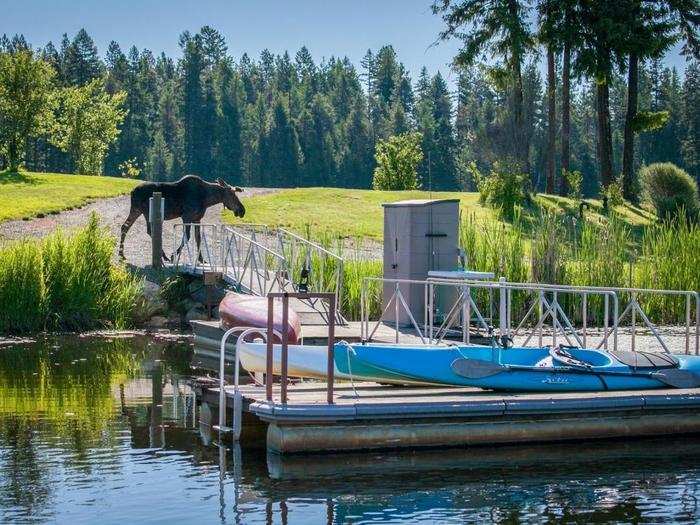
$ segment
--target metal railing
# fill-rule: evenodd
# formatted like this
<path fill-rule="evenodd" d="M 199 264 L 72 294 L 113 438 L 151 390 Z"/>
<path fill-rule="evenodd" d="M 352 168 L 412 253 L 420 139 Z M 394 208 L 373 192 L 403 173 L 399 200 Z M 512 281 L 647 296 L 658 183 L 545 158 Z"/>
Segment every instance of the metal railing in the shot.
<path fill-rule="evenodd" d="M 306 276 L 305 289 L 296 288 L 295 292 L 334 292 L 339 317 L 338 320 L 343 321 L 340 315 L 340 306 L 342 302 L 344 263 L 343 258 L 320 245 L 288 230 L 281 228 L 276 233 L 279 253 L 283 255 L 287 261 L 291 271 L 301 276 L 300 283 Z M 319 299 L 308 299 L 314 306 Z"/>
<path fill-rule="evenodd" d="M 540 347 L 545 341 L 545 326 L 552 345 L 556 345 L 560 337 L 570 345 L 590 347 L 596 331 L 600 340 L 592 347 L 619 350 L 619 330 L 626 317 L 630 316 L 630 345 L 624 349 L 635 350 L 638 324 L 636 318 L 637 314 L 665 352 L 670 352 L 663 329 L 652 323 L 639 300 L 639 296 L 674 296 L 685 297 L 684 351 L 688 355 L 693 348 L 696 355 L 700 352 L 700 294 L 693 291 L 642 289 L 618 287 L 589 287 L 507 282 L 503 278 L 498 281 L 413 280 L 366 277 L 361 286 L 361 338 L 370 341 L 382 323 L 394 324 L 397 343 L 399 339 L 399 316 L 404 311 L 409 322 L 405 323 L 423 343 L 439 344 L 444 341 L 453 326 L 459 325 L 462 343 L 470 344 L 472 324 L 479 331 L 488 332 L 492 321 L 497 317 L 501 335 L 524 338 L 517 344 L 527 347 L 534 339 Z M 370 282 L 385 283 L 385 293 L 393 288 L 393 292 L 386 301 L 379 320 L 369 321 L 368 288 Z M 422 288 L 423 301 L 420 306 L 423 312 L 422 327 L 406 300 L 402 288 L 411 287 Z M 455 298 L 440 324 L 435 324 L 436 290 L 449 290 Z M 593 298 L 598 298 L 602 308 L 602 327 L 591 322 L 590 305 Z M 514 324 L 514 293 L 522 293 L 526 312 Z M 563 296 L 571 303 L 577 301 L 578 313 L 576 317 L 562 307 Z M 484 315 L 484 305 L 479 303 L 479 295 L 488 296 L 490 315 Z M 498 298 L 497 308 L 493 311 L 492 299 L 496 294 Z M 693 307 L 695 311 L 695 320 L 693 328 Z"/>
<path fill-rule="evenodd" d="M 247 293 L 263 296 L 271 292 L 313 292 L 334 293 L 337 306 L 342 304 L 344 262 L 343 258 L 317 243 L 284 229 L 271 229 L 264 225 L 253 224 L 229 225 L 197 224 L 175 224 L 173 228 L 173 247 L 172 262 L 179 270 L 189 273 L 200 274 L 206 271 L 218 271 L 231 283 Z M 308 302 L 315 309 L 329 310 L 318 298 L 309 298 Z M 338 322 L 344 322 L 338 306 L 337 310 Z"/>
<path fill-rule="evenodd" d="M 291 279 L 287 261 L 282 255 L 260 244 L 250 237 L 242 234 L 229 227 L 223 227 L 222 232 L 220 261 L 222 274 L 224 278 L 231 281 L 243 291 L 250 294 L 263 296 L 273 291 L 283 291 L 295 285 Z"/>
<path fill-rule="evenodd" d="M 198 274 L 204 271 L 216 271 L 219 266 L 219 229 L 217 225 L 192 223 L 176 223 L 173 227 L 173 250 L 171 258 L 173 265 L 188 272 Z"/>

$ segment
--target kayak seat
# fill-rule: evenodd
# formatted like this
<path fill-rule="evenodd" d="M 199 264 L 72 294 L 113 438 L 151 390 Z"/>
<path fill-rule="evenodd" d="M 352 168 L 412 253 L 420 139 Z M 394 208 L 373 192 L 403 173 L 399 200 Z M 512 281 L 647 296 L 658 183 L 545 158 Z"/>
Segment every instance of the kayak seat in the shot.
<path fill-rule="evenodd" d="M 621 363 L 633 368 L 640 369 L 655 369 L 678 368 L 679 362 L 677 358 L 669 354 L 648 352 L 618 351 L 611 351 L 608 353 Z"/>

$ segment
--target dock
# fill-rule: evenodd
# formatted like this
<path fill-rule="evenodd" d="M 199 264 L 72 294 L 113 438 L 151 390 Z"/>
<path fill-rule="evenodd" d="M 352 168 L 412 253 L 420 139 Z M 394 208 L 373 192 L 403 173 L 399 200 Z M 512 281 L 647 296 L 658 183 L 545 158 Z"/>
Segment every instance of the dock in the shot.
<path fill-rule="evenodd" d="M 480 446 L 669 435 L 700 433 L 700 389 L 666 389 L 639 391 L 558 393 L 506 393 L 456 387 L 401 387 L 364 383 L 335 382 L 334 404 L 326 404 L 327 384 L 320 382 L 301 382 L 289 385 L 287 404 L 280 403 L 280 385 L 273 385 L 273 402 L 267 401 L 265 387 L 247 384 L 240 387 L 243 399 L 243 424 L 240 442 L 242 446 L 266 447 L 268 451 L 282 454 L 340 452 L 385 449 Z M 205 388 L 201 392 L 201 400 L 211 406 L 218 406 L 219 388 Z M 226 387 L 228 418 L 232 417 L 233 387 Z"/>

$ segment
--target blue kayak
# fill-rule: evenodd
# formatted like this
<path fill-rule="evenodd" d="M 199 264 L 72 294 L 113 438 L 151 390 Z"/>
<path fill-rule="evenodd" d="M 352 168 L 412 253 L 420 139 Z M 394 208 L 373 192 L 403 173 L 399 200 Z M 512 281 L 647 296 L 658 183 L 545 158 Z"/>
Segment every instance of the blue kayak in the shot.
<path fill-rule="evenodd" d="M 353 349 L 336 357 L 336 365 L 342 372 L 372 370 L 375 377 L 382 372 L 395 379 L 402 378 L 407 382 L 479 387 L 489 389 L 512 391 L 584 391 L 629 390 L 664 388 L 700 388 L 700 357 L 643 352 L 612 352 L 568 347 L 544 348 L 473 346 L 429 346 L 379 345 L 368 343 L 351 345 Z"/>

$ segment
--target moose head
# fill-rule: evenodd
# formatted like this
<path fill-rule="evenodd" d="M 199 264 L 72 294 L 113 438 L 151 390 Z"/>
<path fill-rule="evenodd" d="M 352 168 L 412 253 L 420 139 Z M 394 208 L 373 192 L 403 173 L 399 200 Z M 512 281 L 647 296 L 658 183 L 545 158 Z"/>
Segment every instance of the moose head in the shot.
<path fill-rule="evenodd" d="M 233 212 L 236 217 L 243 217 L 245 214 L 245 208 L 236 194 L 239 192 L 243 192 L 243 189 L 239 187 L 234 187 L 229 185 L 220 178 L 215 182 L 223 188 L 222 197 L 222 201 L 225 207 Z"/>

